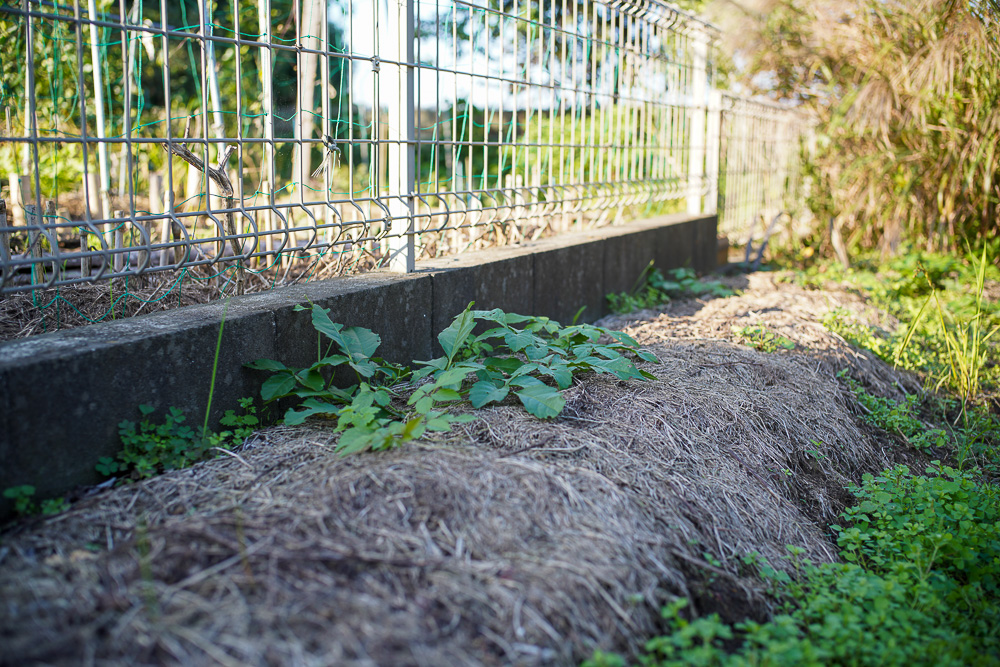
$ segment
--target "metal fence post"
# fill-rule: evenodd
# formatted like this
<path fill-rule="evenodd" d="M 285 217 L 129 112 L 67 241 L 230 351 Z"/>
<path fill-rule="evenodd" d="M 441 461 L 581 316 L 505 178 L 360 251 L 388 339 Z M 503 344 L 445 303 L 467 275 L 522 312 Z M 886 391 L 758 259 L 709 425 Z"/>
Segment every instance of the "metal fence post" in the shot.
<path fill-rule="evenodd" d="M 388 175 L 389 197 L 387 205 L 392 220 L 388 240 L 389 266 L 392 271 L 413 272 L 415 257 L 413 203 L 415 162 L 414 155 L 415 132 L 414 121 L 414 72 L 412 67 L 414 52 L 414 0 L 389 0 L 389 34 L 397 44 L 396 59 L 399 65 L 385 68 L 380 76 L 395 75 L 384 88 L 387 94 L 385 102 L 389 117 L 388 140 Z"/>
<path fill-rule="evenodd" d="M 708 180 L 708 188 L 704 208 L 704 213 L 717 213 L 721 175 L 720 170 L 722 109 L 722 92 L 717 90 L 711 90 L 709 94 L 707 123 L 706 162 L 706 173 Z"/>
<path fill-rule="evenodd" d="M 691 46 L 692 54 L 688 113 L 689 121 L 688 147 L 689 151 L 688 174 L 687 213 L 697 215 L 703 213 L 702 200 L 706 171 L 705 166 L 706 144 L 706 113 L 708 86 L 708 76 L 707 69 L 709 45 L 709 36 L 701 31 L 692 35 Z"/>

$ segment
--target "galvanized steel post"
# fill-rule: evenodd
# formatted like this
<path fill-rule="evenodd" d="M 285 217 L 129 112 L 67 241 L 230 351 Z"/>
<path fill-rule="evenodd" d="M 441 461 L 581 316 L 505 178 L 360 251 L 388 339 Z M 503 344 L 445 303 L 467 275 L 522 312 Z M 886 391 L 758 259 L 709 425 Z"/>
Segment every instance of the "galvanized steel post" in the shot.
<path fill-rule="evenodd" d="M 395 39 L 396 65 L 386 67 L 380 75 L 393 77 L 384 89 L 388 95 L 385 103 L 389 110 L 388 147 L 388 183 L 389 189 L 387 206 L 390 217 L 390 227 L 388 240 L 389 268 L 398 272 L 412 272 L 415 266 L 414 219 L 414 174 L 415 170 L 414 149 L 415 140 L 414 103 L 415 94 L 413 62 L 414 50 L 414 0 L 389 0 L 389 34 Z"/>

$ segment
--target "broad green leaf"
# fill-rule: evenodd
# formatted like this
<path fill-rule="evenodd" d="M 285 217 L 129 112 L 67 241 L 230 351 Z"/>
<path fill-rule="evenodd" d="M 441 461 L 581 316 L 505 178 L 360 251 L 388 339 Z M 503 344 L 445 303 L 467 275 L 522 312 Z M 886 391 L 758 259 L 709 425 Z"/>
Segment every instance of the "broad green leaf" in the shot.
<path fill-rule="evenodd" d="M 482 342 L 487 340 L 504 338 L 503 337 L 512 330 L 506 327 L 505 327 L 498 327 L 487 330 L 475 338 L 475 342 Z"/>
<path fill-rule="evenodd" d="M 639 358 L 645 361 L 652 363 L 660 363 L 660 360 L 652 353 L 648 351 L 640 349 L 636 349 L 635 353 Z"/>
<path fill-rule="evenodd" d="M 294 376 L 289 373 L 285 373 L 272 376 L 263 382 L 261 389 L 261 397 L 265 402 L 269 402 L 275 399 L 289 394 L 296 387 L 296 380 Z"/>
<path fill-rule="evenodd" d="M 509 388 L 505 385 L 498 386 L 488 381 L 480 381 L 473 385 L 469 392 L 469 400 L 473 407 L 478 409 L 489 403 L 502 401 L 509 394 Z"/>
<path fill-rule="evenodd" d="M 475 326 L 475 319 L 472 314 L 471 310 L 472 302 L 468 307 L 453 320 L 452 324 L 438 335 L 438 340 L 446 354 L 449 366 L 450 365 L 456 353 L 467 340 Z"/>
<path fill-rule="evenodd" d="M 425 377 L 437 371 L 443 371 L 448 366 L 448 359 L 441 357 L 428 361 L 417 361 L 416 364 L 424 366 L 423 368 L 413 372 L 412 381 L 417 382 Z"/>
<path fill-rule="evenodd" d="M 289 409 L 285 415 L 285 423 L 288 425 L 295 425 L 303 423 L 305 419 L 311 416 L 321 414 L 336 414 L 341 410 L 340 406 L 310 398 L 303 402 L 298 409 Z"/>
<path fill-rule="evenodd" d="M 515 357 L 491 357 L 483 360 L 483 362 L 487 368 L 492 368 L 509 374 L 518 370 L 525 362 Z"/>
<path fill-rule="evenodd" d="M 434 405 L 434 399 L 430 396 L 424 396 L 416 401 L 414 408 L 418 413 L 425 414 L 431 410 Z"/>
<path fill-rule="evenodd" d="M 598 345 L 594 349 L 594 353 L 602 356 L 608 359 L 612 360 L 621 358 L 621 355 L 611 347 Z"/>
<path fill-rule="evenodd" d="M 366 359 L 361 359 L 363 360 L 349 362 L 351 368 L 355 369 L 359 375 L 365 378 L 371 378 L 379 368 L 373 363 Z"/>
<path fill-rule="evenodd" d="M 275 360 L 267 359 L 258 359 L 258 360 L 244 364 L 245 367 L 253 369 L 270 371 L 275 372 L 287 369 L 287 367 L 283 364 Z"/>
<path fill-rule="evenodd" d="M 424 417 L 422 416 L 418 416 L 406 422 L 406 423 L 401 433 L 401 438 L 403 442 L 413 439 L 418 438 L 426 431 Z"/>
<path fill-rule="evenodd" d="M 337 366 L 345 363 L 349 361 L 348 357 L 341 355 L 331 355 L 321 359 L 312 365 L 312 368 L 316 368 L 333 366 Z"/>
<path fill-rule="evenodd" d="M 568 366 L 562 364 L 558 364 L 542 370 L 541 372 L 552 377 L 556 382 L 560 389 L 566 389 L 572 384 L 572 373 Z"/>
<path fill-rule="evenodd" d="M 505 325 L 517 324 L 535 319 L 534 318 L 514 313 L 507 313 L 501 309 L 497 308 L 489 311 L 473 311 L 474 316 L 478 319 L 496 322 Z"/>
<path fill-rule="evenodd" d="M 461 366 L 460 367 L 452 368 L 443 372 L 435 377 L 434 385 L 438 387 L 452 387 L 461 383 L 465 378 L 469 374 L 470 370 Z"/>
<path fill-rule="evenodd" d="M 632 348 L 637 348 L 639 345 L 637 341 L 626 333 L 618 331 L 608 330 L 604 329 L 602 332 L 622 344 Z"/>
<path fill-rule="evenodd" d="M 538 418 L 545 419 L 557 416 L 562 410 L 565 405 L 565 398 L 555 389 L 539 382 L 539 384 L 528 386 L 516 392 L 518 397 L 527 411 Z"/>
<path fill-rule="evenodd" d="M 536 337 L 531 331 L 510 331 L 504 335 L 504 340 L 509 349 L 515 352 L 519 352 L 536 341 Z"/>
<path fill-rule="evenodd" d="M 336 447 L 338 454 L 342 456 L 367 450 L 371 447 L 373 442 L 379 438 L 379 434 L 367 429 L 355 427 L 347 430 L 341 434 Z"/>
<path fill-rule="evenodd" d="M 344 352 L 350 357 L 352 361 L 359 362 L 363 360 L 368 362 L 381 343 L 381 337 L 370 330 L 362 327 L 348 327 L 341 331 Z"/>
<path fill-rule="evenodd" d="M 545 345 L 530 345 L 523 350 L 525 355 L 530 361 L 537 362 L 541 364 L 547 364 L 555 356 L 554 351 L 562 352 L 562 350 Z"/>
<path fill-rule="evenodd" d="M 341 332 L 343 325 L 332 322 L 329 316 L 329 309 L 324 309 L 317 304 L 313 304 L 312 309 L 312 323 L 315 329 L 335 342 L 343 349 L 344 347 Z"/>
<path fill-rule="evenodd" d="M 426 428 L 428 431 L 443 432 L 451 431 L 451 426 L 453 419 L 451 419 L 447 416 L 442 416 L 431 418 L 426 421 Z"/>
<path fill-rule="evenodd" d="M 491 310 L 478 310 L 472 311 L 472 316 L 476 319 L 490 321 L 502 324 L 506 324 L 506 319 L 505 321 L 506 313 L 502 310 L 498 308 Z"/>
<path fill-rule="evenodd" d="M 439 402 L 461 400 L 461 394 L 457 391 L 447 388 L 443 388 L 433 392 L 432 397 Z"/>
<path fill-rule="evenodd" d="M 307 388 L 315 391 L 322 390 L 325 385 L 325 380 L 319 370 L 312 368 L 304 369 L 296 373 L 295 377 L 301 384 Z"/>

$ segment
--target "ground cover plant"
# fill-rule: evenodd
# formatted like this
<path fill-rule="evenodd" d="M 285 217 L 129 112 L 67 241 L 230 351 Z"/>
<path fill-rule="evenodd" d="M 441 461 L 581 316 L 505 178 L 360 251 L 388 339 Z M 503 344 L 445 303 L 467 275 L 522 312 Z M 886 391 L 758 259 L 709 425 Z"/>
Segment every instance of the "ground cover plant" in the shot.
<path fill-rule="evenodd" d="M 955 461 L 955 468 L 935 462 L 919 475 L 906 466 L 897 466 L 849 487 L 856 503 L 842 513 L 843 525 L 831 526 L 841 562 L 815 564 L 791 547 L 792 574 L 753 557 L 746 559 L 770 584 L 781 611 L 767 622 L 725 622 L 716 614 L 691 614 L 683 597 L 663 609 L 667 632 L 648 641 L 637 663 L 652 667 L 672 665 L 809 665 L 1000 664 L 1000 488 L 996 484 L 1000 424 L 989 408 L 988 392 L 995 389 L 997 305 L 986 296 L 987 278 L 995 282 L 997 272 L 984 251 L 961 258 L 913 252 L 880 264 L 873 260 L 851 269 L 829 262 L 791 277 L 800 285 L 816 288 L 835 282 L 850 287 L 897 319 L 898 326 L 883 326 L 856 319 L 850 310 L 835 307 L 822 322 L 829 330 L 897 366 L 925 375 L 927 393 L 905 393 L 902 400 L 872 393 L 845 370 L 837 374 L 857 402 L 860 420 L 893 436 L 904 446 Z M 778 335 L 759 324 L 732 328 L 740 341 L 766 353 L 776 351 Z M 625 666 L 623 657 L 599 652 L 583 664 L 589 667 Z"/>
<path fill-rule="evenodd" d="M 882 263 L 874 253 L 846 270 L 839 262 L 822 261 L 787 278 L 807 287 L 815 288 L 824 284 L 839 283 L 859 292 L 872 304 L 897 320 L 898 326 L 885 326 L 859 321 L 846 310 L 833 309 L 824 321 L 824 325 L 853 344 L 871 351 L 891 364 L 927 375 L 935 389 L 946 388 L 955 392 L 964 403 L 986 400 L 1000 385 L 1000 367 L 997 363 L 996 333 L 1000 328 L 1000 307 L 995 293 L 1000 280 L 1000 272 L 985 247 L 980 253 L 952 256 L 914 250 Z"/>
<path fill-rule="evenodd" d="M 626 313 L 641 309 L 657 307 L 677 298 L 696 298 L 704 296 L 722 297 L 730 295 L 734 292 L 716 279 L 708 278 L 699 280 L 693 270 L 682 267 L 668 270 L 669 279 L 650 262 L 629 292 L 607 295 L 608 304 L 611 311 L 615 313 Z"/>
<path fill-rule="evenodd" d="M 913 475 L 906 466 L 898 466 L 877 476 L 866 475 L 861 485 L 850 489 L 859 502 L 844 512 L 845 526 L 833 526 L 842 562 L 816 565 L 801 557 L 801 550 L 790 548 L 796 572 L 792 575 L 755 562 L 783 602 L 783 612 L 767 622 L 723 623 L 717 614 L 690 620 L 681 613 L 688 601 L 681 599 L 663 609 L 669 632 L 648 642 L 638 664 L 650 667 L 681 665 L 945 665 L 1000 665 L 1000 486 L 979 483 L 973 475 L 935 464 L 922 475 Z M 599 653 L 584 663 L 585 667 L 620 667 L 626 663 L 618 656 Z"/>
<path fill-rule="evenodd" d="M 769 330 L 764 325 L 749 325 L 744 327 L 733 327 L 733 333 L 748 346 L 763 352 L 772 353 L 782 349 L 790 350 L 795 348 L 794 342 L 787 338 Z"/>
<path fill-rule="evenodd" d="M 314 328 L 330 341 L 327 352 L 308 368 L 290 368 L 275 360 L 261 359 L 248 365 L 274 374 L 262 385 L 261 396 L 266 403 L 293 396 L 302 402 L 286 411 L 285 424 L 300 424 L 310 416 L 335 417 L 339 453 L 390 449 L 422 436 L 427 431 L 449 431 L 453 423 L 472 421 L 474 415 L 453 413 L 450 409 L 463 403 L 477 409 L 515 396 L 527 412 L 541 419 L 556 417 L 566 404 L 561 392 L 570 386 L 576 373 L 610 374 L 621 380 L 650 379 L 654 376 L 636 367 L 632 358 L 655 363 L 657 359 L 626 334 L 587 324 L 564 326 L 548 318 L 507 313 L 501 310 L 473 310 L 471 304 L 437 337 L 445 356 L 415 363 L 416 369 L 395 365 L 373 356 L 382 341 L 378 335 L 363 327 L 345 327 L 330 320 L 329 311 L 315 304 L 296 308 L 310 311 Z M 357 382 L 344 387 L 337 386 L 335 370 L 345 366 L 351 369 Z M 482 334 L 473 335 L 478 322 L 489 327 Z M 328 354 L 334 345 L 340 353 Z"/>
<path fill-rule="evenodd" d="M 124 449 L 115 457 L 101 457 L 96 466 L 98 472 L 107 476 L 121 475 L 128 479 L 143 479 L 168 471 L 190 466 L 224 450 L 234 450 L 260 425 L 252 399 L 245 398 L 240 401 L 242 415 L 233 410 L 227 410 L 219 422 L 230 429 L 217 432 L 211 431 L 205 426 L 198 428 L 188 425 L 186 414 L 174 407 L 169 408 L 162 423 L 155 423 L 149 418 L 156 408 L 145 404 L 138 407 L 144 418 L 137 424 L 129 420 L 122 421 L 118 429 Z"/>

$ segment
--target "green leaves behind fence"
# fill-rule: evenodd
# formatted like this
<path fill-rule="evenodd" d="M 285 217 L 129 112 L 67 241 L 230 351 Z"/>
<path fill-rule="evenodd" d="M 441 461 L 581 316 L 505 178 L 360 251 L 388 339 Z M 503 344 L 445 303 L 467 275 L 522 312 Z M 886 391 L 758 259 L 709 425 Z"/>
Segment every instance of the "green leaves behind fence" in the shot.
<path fill-rule="evenodd" d="M 622 380 L 654 378 L 651 374 L 636 367 L 634 358 L 658 364 L 657 357 L 639 348 L 637 342 L 626 334 L 589 325 L 562 326 L 549 318 L 519 315 L 498 310 L 472 310 L 472 303 L 437 337 L 445 356 L 417 363 L 417 371 L 373 357 L 381 338 L 367 329 L 332 323 L 328 310 L 312 305 L 312 325 L 331 342 L 327 354 L 307 369 L 289 368 L 277 361 L 262 359 L 247 365 L 274 374 L 262 385 L 261 396 L 267 402 L 294 396 L 302 401 L 285 413 L 286 424 L 298 424 L 313 416 L 327 416 L 337 419 L 336 431 L 342 432 L 337 448 L 343 454 L 359 451 L 389 449 L 421 436 L 427 431 L 448 431 L 453 423 L 473 420 L 474 416 L 450 412 L 454 406 L 466 402 L 476 409 L 515 396 L 530 414 L 543 419 L 557 417 L 566 405 L 561 391 L 569 387 L 575 374 L 589 372 L 610 374 Z M 334 369 L 345 365 L 354 370 L 359 383 L 346 388 L 334 387 Z M 489 328 L 475 336 L 476 325 L 481 323 Z M 328 354 L 335 345 L 340 354 Z"/>

